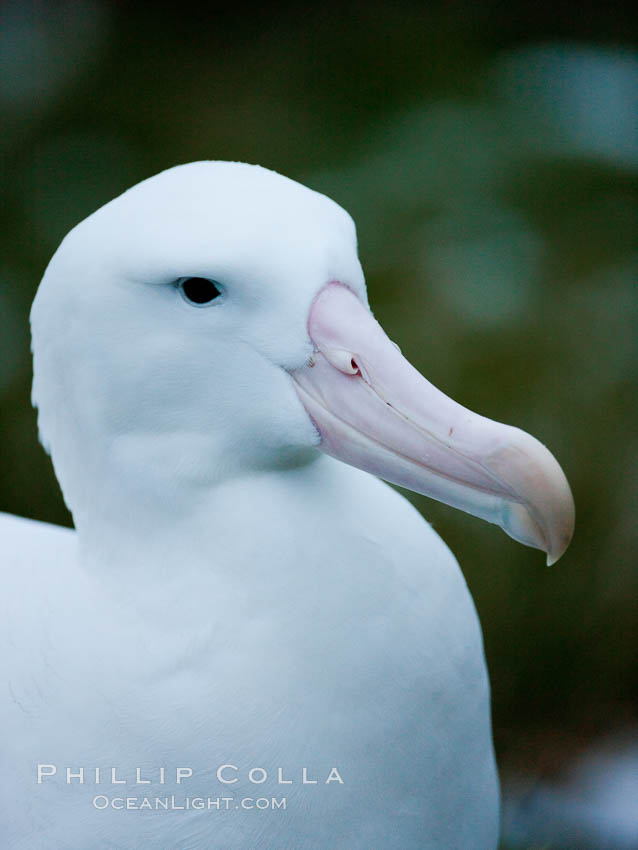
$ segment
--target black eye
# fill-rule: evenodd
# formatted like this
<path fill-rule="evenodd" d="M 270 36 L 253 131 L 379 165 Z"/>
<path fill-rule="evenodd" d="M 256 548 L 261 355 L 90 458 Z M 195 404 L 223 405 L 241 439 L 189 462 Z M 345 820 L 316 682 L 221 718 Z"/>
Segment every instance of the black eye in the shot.
<path fill-rule="evenodd" d="M 189 303 L 198 306 L 204 306 L 213 301 L 221 295 L 221 287 L 215 282 L 206 278 L 194 277 L 180 279 L 178 282 L 178 287 L 185 300 Z"/>

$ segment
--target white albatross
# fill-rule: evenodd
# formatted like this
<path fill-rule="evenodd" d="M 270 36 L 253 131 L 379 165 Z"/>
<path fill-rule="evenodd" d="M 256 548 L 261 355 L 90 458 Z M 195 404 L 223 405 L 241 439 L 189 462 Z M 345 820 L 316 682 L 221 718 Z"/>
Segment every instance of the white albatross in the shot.
<path fill-rule="evenodd" d="M 376 475 L 495 522 L 513 537 L 558 559 L 572 536 L 573 504 L 567 481 L 553 456 L 532 436 L 469 412 L 440 393 L 409 365 L 369 312 L 352 219 L 333 201 L 273 172 L 239 163 L 201 162 L 166 170 L 116 198 L 72 230 L 52 257 L 32 309 L 35 401 L 41 439 L 51 456 L 76 531 L 3 515 L 0 519 L 3 568 L 2 847 L 17 850 L 304 850 L 487 849 L 497 846 L 499 796 L 490 729 L 489 688 L 478 618 L 458 565 L 441 539 L 403 497 Z"/>

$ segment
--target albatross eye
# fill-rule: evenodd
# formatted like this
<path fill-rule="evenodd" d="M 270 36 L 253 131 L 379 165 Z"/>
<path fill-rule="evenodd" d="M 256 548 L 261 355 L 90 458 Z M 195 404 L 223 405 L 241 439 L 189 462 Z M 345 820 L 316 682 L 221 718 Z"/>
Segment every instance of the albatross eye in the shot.
<path fill-rule="evenodd" d="M 195 277 L 181 278 L 177 283 L 178 288 L 184 299 L 190 304 L 197 306 L 206 306 L 221 295 L 221 286 L 214 281 L 205 278 Z"/>

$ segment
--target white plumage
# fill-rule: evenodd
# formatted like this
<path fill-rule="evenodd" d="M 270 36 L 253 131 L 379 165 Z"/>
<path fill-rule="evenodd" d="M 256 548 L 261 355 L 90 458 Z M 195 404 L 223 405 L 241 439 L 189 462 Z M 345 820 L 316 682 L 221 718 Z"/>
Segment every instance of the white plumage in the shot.
<path fill-rule="evenodd" d="M 2 846 L 25 850 L 138 850 L 142 847 L 200 850 L 491 848 L 498 842 L 498 791 L 490 731 L 489 689 L 477 616 L 457 563 L 442 541 L 403 497 L 373 476 L 322 453 L 329 428 L 315 425 L 300 400 L 298 380 L 321 357 L 319 375 L 335 352 L 309 335 L 308 316 L 325 286 L 336 280 L 357 297 L 351 309 L 365 312 L 365 292 L 352 221 L 335 203 L 270 171 L 242 164 L 198 163 L 162 172 L 104 207 L 68 234 L 47 270 L 33 308 L 34 387 L 41 437 L 51 456 L 77 532 L 3 515 L 0 519 L 4 573 L 2 654 L 8 669 L 3 721 L 2 796 L 7 837 Z M 528 505 L 539 544 L 545 527 L 535 502 L 510 499 L 511 480 L 506 495 L 490 495 L 489 509 L 515 537 L 530 537 L 531 522 L 501 508 L 505 501 Z M 177 283 L 190 276 L 219 282 L 221 296 L 208 306 L 190 305 Z M 217 808 L 157 809 L 140 801 L 233 798 Z M 244 809 L 242 799 L 286 799 L 285 808 Z M 375 389 L 362 359 L 347 379 Z M 130 810 L 115 808 L 113 799 L 136 799 Z M 193 771 L 177 785 L 177 768 Z"/>

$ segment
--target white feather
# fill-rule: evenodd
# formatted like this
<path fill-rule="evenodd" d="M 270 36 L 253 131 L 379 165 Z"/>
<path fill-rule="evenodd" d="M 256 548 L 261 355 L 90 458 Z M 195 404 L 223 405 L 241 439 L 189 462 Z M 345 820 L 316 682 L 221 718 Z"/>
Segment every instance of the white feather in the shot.
<path fill-rule="evenodd" d="M 2 652 L 9 682 L 3 714 L 3 804 L 10 848 L 245 850 L 411 848 L 492 848 L 498 841 L 498 790 L 491 740 L 488 683 L 477 616 L 457 563 L 443 542 L 403 497 L 380 481 L 316 452 L 317 433 L 299 402 L 286 370 L 305 363 L 312 351 L 305 324 L 310 303 L 325 282 L 338 278 L 366 297 L 352 221 L 335 203 L 270 171 L 242 164 L 198 163 L 166 171 L 105 206 L 70 233 L 49 266 L 32 311 L 36 401 L 42 438 L 48 446 L 78 533 L 4 515 L 0 519 L 4 555 Z M 100 811 L 91 804 L 97 794 L 113 797 L 210 797 L 287 798 L 286 810 Z M 225 302 L 203 309 L 189 307 L 172 284 L 185 275 L 209 276 L 225 285 Z M 95 767 L 127 777 L 128 785 L 91 782 Z M 239 782 L 227 787 L 215 777 L 218 766 L 236 764 Z M 56 765 L 57 774 L 37 783 L 37 764 Z M 85 782 L 63 780 L 65 768 L 85 768 Z M 251 767 L 269 772 L 263 785 L 248 781 Z M 175 786 L 177 767 L 192 768 L 193 777 Z M 136 767 L 154 783 L 134 784 Z M 302 784 L 302 768 L 319 784 Z M 279 767 L 292 784 L 276 784 Z M 343 781 L 325 783 L 334 767 Z M 166 769 L 166 785 L 157 784 L 159 767 Z"/>

